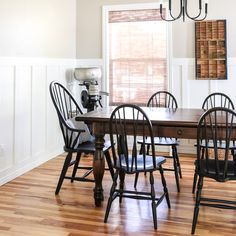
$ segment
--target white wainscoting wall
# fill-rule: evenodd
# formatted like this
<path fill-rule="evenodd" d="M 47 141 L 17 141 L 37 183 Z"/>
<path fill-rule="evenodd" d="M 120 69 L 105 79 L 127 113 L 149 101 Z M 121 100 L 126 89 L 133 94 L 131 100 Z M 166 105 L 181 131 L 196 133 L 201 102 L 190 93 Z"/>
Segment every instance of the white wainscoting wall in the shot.
<path fill-rule="evenodd" d="M 0 105 L 1 109 L 0 124 L 0 185 L 5 183 L 63 152 L 63 142 L 56 114 L 49 93 L 49 83 L 54 80 L 58 80 L 65 84 L 70 82 L 73 77 L 72 69 L 76 66 L 76 60 L 72 59 L 48 59 L 26 58 L 0 58 Z"/>
<path fill-rule="evenodd" d="M 172 61 L 172 78 L 170 82 L 170 87 L 171 91 L 176 97 L 178 101 L 179 106 L 185 108 L 200 108 L 205 97 L 211 93 L 216 92 L 221 92 L 225 93 L 232 99 L 234 104 L 236 105 L 236 95 L 235 91 L 236 85 L 236 58 L 228 58 L 228 80 L 195 80 L 195 60 L 187 58 L 174 58 Z"/>
<path fill-rule="evenodd" d="M 57 117 L 49 94 L 49 85 L 51 81 L 57 80 L 65 84 L 73 92 L 75 96 L 79 96 L 82 88 L 73 78 L 73 69 L 76 67 L 103 66 L 103 59 L 89 59 L 83 60 L 69 59 L 5 58 L 0 58 L 0 106 L 1 110 L 0 123 L 0 185 L 5 183 L 26 172 L 63 152 L 63 143 Z M 229 58 L 228 63 L 228 80 L 217 81 L 201 80 L 195 80 L 195 69 L 194 59 L 184 58 L 174 58 L 172 61 L 172 77 L 170 83 L 170 90 L 176 97 L 180 107 L 193 108 L 197 108 L 201 107 L 202 102 L 206 96 L 212 92 L 219 91 L 223 92 L 229 95 L 236 105 L 236 58 Z M 194 145 L 195 140 L 182 140 L 178 151 L 186 153 L 195 153 Z M 102 91 L 106 91 L 107 86 L 103 78 L 100 82 Z"/>

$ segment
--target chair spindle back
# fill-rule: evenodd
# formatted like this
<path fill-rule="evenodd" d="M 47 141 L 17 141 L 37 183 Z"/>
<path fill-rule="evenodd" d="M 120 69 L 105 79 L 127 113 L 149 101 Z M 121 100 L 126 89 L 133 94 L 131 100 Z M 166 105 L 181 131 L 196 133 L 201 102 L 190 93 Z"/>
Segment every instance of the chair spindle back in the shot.
<path fill-rule="evenodd" d="M 55 108 L 57 112 L 58 117 L 66 148 L 71 148 L 73 149 L 76 145 L 79 138 L 80 133 L 83 132 L 72 128 L 68 125 L 67 121 L 71 119 L 80 114 L 83 114 L 82 111 L 74 98 L 70 92 L 61 84 L 57 82 L 53 81 L 50 85 L 49 90 L 50 88 L 50 94 Z"/>
<path fill-rule="evenodd" d="M 178 108 L 177 102 L 174 96 L 170 93 L 166 91 L 158 91 L 152 95 L 148 101 L 147 106 L 150 107 L 156 107 L 173 108 Z"/>
<path fill-rule="evenodd" d="M 197 160 L 199 169 L 201 174 L 208 176 L 222 182 L 227 180 L 231 176 L 228 176 L 228 171 L 230 170 L 232 174 L 232 168 L 234 168 L 234 173 L 236 173 L 236 162 L 232 166 L 232 162 L 235 162 L 234 157 L 230 158 L 230 155 L 232 151 L 232 144 L 234 141 L 236 134 L 236 113 L 232 110 L 227 108 L 221 107 L 215 107 L 217 108 L 212 108 L 205 112 L 200 119 L 198 124 L 197 135 Z M 206 150 L 202 156 L 202 147 Z M 226 146 L 222 150 L 222 142 Z M 213 152 L 209 152 L 207 151 L 213 148 Z"/>
<path fill-rule="evenodd" d="M 153 133 L 152 126 L 151 122 L 143 110 L 139 107 L 135 105 L 131 104 L 124 104 L 117 107 L 112 113 L 110 119 L 110 137 L 111 143 L 117 143 L 117 148 L 112 144 L 112 151 L 114 162 L 115 168 L 123 167 L 126 172 L 132 173 L 137 172 L 138 164 L 138 158 L 143 158 L 143 170 L 147 169 L 145 165 L 147 156 L 148 158 L 152 158 L 154 168 L 156 168 L 155 157 L 155 151 Z M 141 139 L 145 141 L 146 137 L 150 137 L 151 141 L 151 150 L 149 156 L 146 154 L 145 150 L 143 154 L 139 154 L 137 140 Z M 128 157 L 131 155 L 131 158 Z"/>
<path fill-rule="evenodd" d="M 202 109 L 207 110 L 211 108 L 218 107 L 223 107 L 231 109 L 235 110 L 234 109 L 234 105 L 231 99 L 226 94 L 217 92 L 215 93 L 213 93 L 207 96 L 203 103 L 202 108 Z"/>

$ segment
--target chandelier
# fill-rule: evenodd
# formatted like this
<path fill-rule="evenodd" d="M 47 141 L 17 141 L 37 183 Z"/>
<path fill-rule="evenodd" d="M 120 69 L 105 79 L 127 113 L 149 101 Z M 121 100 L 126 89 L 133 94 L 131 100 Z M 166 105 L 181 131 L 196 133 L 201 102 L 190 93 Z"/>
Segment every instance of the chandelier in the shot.
<path fill-rule="evenodd" d="M 174 21 L 182 17 L 183 21 L 185 21 L 186 17 L 192 20 L 197 21 L 201 21 L 205 19 L 207 15 L 208 4 L 208 0 L 199 0 L 199 2 L 198 7 L 199 5 L 198 14 L 195 16 L 190 16 L 189 12 L 188 11 L 188 0 L 180 0 L 180 7 L 179 14 L 176 16 L 173 15 L 172 8 L 172 2 L 173 1 L 169 0 L 168 3 L 169 18 L 165 18 L 163 15 L 163 11 L 162 2 L 160 5 L 160 15 L 162 19 L 162 20 L 169 21 Z M 203 11 L 203 6 L 201 5 L 204 5 L 204 9 Z M 204 10 L 204 14 L 203 12 Z"/>

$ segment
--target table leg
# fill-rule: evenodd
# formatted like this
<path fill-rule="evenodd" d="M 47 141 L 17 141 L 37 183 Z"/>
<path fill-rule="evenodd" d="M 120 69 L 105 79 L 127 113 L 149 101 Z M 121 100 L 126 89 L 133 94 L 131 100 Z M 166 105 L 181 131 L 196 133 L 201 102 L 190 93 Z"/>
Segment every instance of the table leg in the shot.
<path fill-rule="evenodd" d="M 97 206 L 101 206 L 101 202 L 104 200 L 103 193 L 102 181 L 104 173 L 105 165 L 103 150 L 105 140 L 104 139 L 104 135 L 95 135 L 95 147 L 96 149 L 93 161 L 93 172 L 95 180 L 94 197 L 96 207 Z"/>

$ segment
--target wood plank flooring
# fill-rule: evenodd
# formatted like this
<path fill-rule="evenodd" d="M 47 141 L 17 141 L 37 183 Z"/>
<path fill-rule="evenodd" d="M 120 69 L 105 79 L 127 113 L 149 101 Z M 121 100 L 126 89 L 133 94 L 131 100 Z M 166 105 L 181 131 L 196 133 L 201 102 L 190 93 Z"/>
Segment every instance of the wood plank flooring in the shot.
<path fill-rule="evenodd" d="M 104 194 L 105 198 L 102 207 L 95 207 L 93 199 L 93 183 L 89 183 L 75 182 L 71 184 L 69 180 L 65 180 L 59 195 L 55 197 L 54 192 L 65 155 L 61 155 L 31 171 L 0 187 L 0 235 L 35 236 L 64 236 L 87 235 L 154 235 L 167 236 L 174 235 L 178 236 L 187 235 L 191 235 L 191 229 L 194 201 L 194 197 L 191 192 L 194 167 L 193 166 L 194 158 L 189 156 L 181 155 L 180 158 L 182 167 L 183 179 L 181 179 L 181 192 L 177 194 L 173 172 L 166 172 L 165 174 L 170 194 L 171 206 L 169 210 L 165 201 L 157 208 L 158 218 L 158 229 L 155 231 L 153 227 L 152 215 L 150 202 L 128 199 L 124 199 L 120 206 L 117 199 L 113 204 L 107 224 L 103 223 L 104 214 L 111 182 L 110 176 L 108 170 L 105 174 L 104 179 Z M 236 234 L 236 211 L 211 208 L 201 206 L 200 213 L 195 235 L 218 236 L 231 236 Z M 236 199 L 236 183 L 231 182 L 226 184 L 222 184 L 211 181 L 205 181 L 203 195 L 208 196 L 213 195 L 230 199 Z M 141 190 L 149 187 L 149 183 L 148 178 L 141 175 L 140 176 L 137 188 Z M 157 172 L 155 182 L 157 195 L 162 189 L 160 185 L 160 177 Z M 132 187 L 134 179 L 129 175 L 126 180 L 126 187 Z M 89 163 L 92 157 L 86 157 L 84 163 Z"/>

